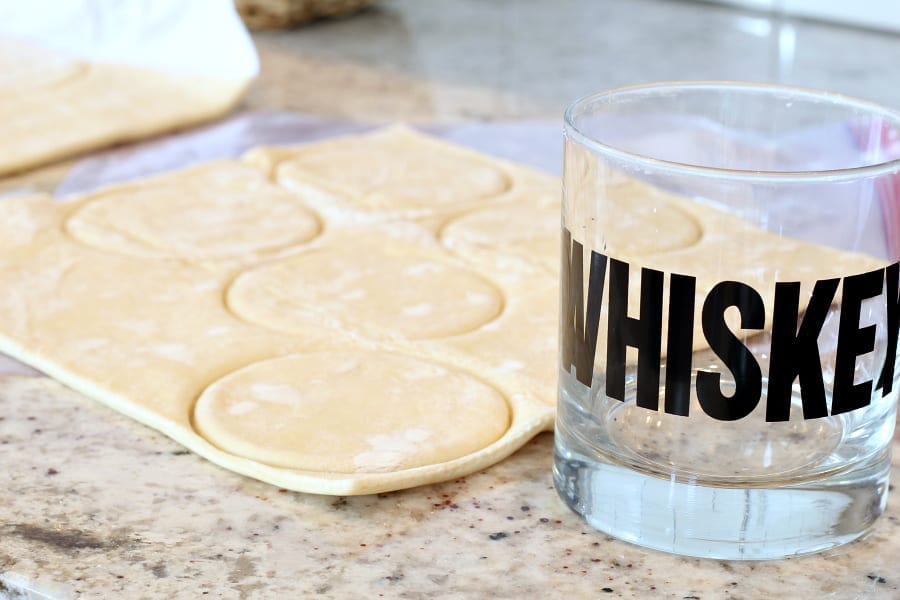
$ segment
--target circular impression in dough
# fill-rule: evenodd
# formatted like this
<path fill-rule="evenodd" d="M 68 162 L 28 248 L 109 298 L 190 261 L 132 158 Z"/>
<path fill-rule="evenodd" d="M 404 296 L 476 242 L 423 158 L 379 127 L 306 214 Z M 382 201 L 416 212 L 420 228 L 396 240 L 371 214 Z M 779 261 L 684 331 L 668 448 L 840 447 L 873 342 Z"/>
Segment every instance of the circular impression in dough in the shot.
<path fill-rule="evenodd" d="M 308 182 L 313 185 L 340 181 L 340 190 L 346 193 L 354 209 L 366 211 L 433 211 L 457 206 L 462 202 L 471 202 L 496 196 L 506 191 L 511 185 L 508 176 L 499 169 L 465 154 L 451 151 L 433 142 L 423 143 L 415 139 L 415 134 L 407 132 L 389 132 L 360 139 L 342 140 L 317 148 L 315 152 L 303 153 L 281 163 L 277 170 L 277 180 L 291 189 Z"/>
<path fill-rule="evenodd" d="M 361 232 L 338 243 L 266 264 L 241 274 L 230 287 L 227 294 L 227 303 L 232 312 L 248 321 L 275 330 L 302 334 L 312 320 L 318 322 L 325 319 L 338 327 L 378 338 L 424 339 L 439 338 L 468 332 L 494 319 L 503 309 L 503 296 L 493 284 L 478 274 L 436 259 L 417 245 L 383 236 L 369 236 Z"/>
<path fill-rule="evenodd" d="M 68 232 L 79 241 L 95 247 L 135 256 L 175 256 L 189 260 L 239 259 L 245 261 L 266 253 L 309 241 L 320 232 L 320 224 L 316 216 L 295 196 L 269 183 L 263 174 L 251 167 L 236 163 L 224 162 L 145 182 L 138 186 L 126 186 L 98 194 L 70 217 L 66 225 Z"/>
<path fill-rule="evenodd" d="M 342 473 L 388 472 L 447 462 L 483 449 L 501 437 L 510 425 L 510 411 L 504 396 L 491 386 L 463 372 L 423 360 L 385 352 L 357 351 L 331 351 L 291 355 L 250 365 L 210 385 L 201 395 L 194 409 L 194 426 L 203 437 L 224 451 L 272 466 L 308 471 Z"/>
<path fill-rule="evenodd" d="M 697 244 L 703 235 L 703 227 L 697 218 L 677 205 L 678 200 L 686 203 L 687 199 L 678 199 L 666 192 L 632 180 L 605 187 L 606 200 L 603 204 L 571 202 L 565 215 L 565 223 L 575 237 L 582 230 L 595 231 L 598 237 L 592 244 L 596 247 L 605 247 L 607 255 L 615 257 L 652 255 L 686 248 Z"/>
<path fill-rule="evenodd" d="M 554 271 L 559 268 L 560 236 L 560 208 L 558 202 L 549 205 L 525 204 L 510 204 L 496 205 L 469 213 L 449 223 L 441 232 L 441 240 L 449 248 L 464 254 L 483 249 L 519 256 Z"/>

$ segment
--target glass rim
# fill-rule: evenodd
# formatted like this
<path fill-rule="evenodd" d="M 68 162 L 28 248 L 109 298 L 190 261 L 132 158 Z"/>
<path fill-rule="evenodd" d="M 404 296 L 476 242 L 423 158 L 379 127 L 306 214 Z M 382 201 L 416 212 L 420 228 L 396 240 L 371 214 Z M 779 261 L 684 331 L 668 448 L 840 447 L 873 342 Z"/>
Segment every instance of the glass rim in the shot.
<path fill-rule="evenodd" d="M 791 94 L 800 99 L 826 101 L 861 110 L 893 123 L 900 131 L 900 112 L 891 109 L 876 103 L 846 95 L 813 88 L 768 83 L 721 80 L 702 80 L 698 81 L 667 81 L 616 87 L 582 96 L 571 103 L 564 112 L 565 135 L 594 152 L 633 164 L 664 172 L 673 172 L 711 178 L 740 181 L 766 181 L 782 183 L 799 182 L 840 182 L 851 181 L 900 172 L 900 157 L 867 165 L 838 169 L 806 171 L 774 171 L 733 169 L 692 164 L 661 159 L 624 150 L 598 140 L 579 129 L 574 120 L 576 111 L 600 100 L 637 92 L 651 92 L 694 89 L 699 90 L 735 90 L 760 92 L 766 94 L 777 92 Z"/>

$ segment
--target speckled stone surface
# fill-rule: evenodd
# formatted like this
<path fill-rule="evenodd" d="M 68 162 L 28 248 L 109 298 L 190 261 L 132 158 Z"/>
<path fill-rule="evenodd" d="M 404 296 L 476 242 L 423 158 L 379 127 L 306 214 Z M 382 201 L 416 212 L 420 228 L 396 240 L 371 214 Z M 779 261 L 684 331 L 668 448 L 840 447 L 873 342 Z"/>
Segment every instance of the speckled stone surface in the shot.
<path fill-rule="evenodd" d="M 588 528 L 557 499 L 550 476 L 551 436 L 544 434 L 508 460 L 484 472 L 449 483 L 375 496 L 340 498 L 291 493 L 226 472 L 187 452 L 166 438 L 42 377 L 8 376 L 0 378 L 0 450 L 5 468 L 0 473 L 0 597 L 29 592 L 33 598 L 240 598 L 361 597 L 412 598 L 450 597 L 695 598 L 776 598 L 790 590 L 790 598 L 900 598 L 900 491 L 891 490 L 888 510 L 870 538 L 822 555 L 764 563 L 740 563 L 682 558 L 630 546 Z M 900 462 L 895 458 L 892 478 L 900 481 Z"/>
<path fill-rule="evenodd" d="M 433 598 L 744 598 L 900 598 L 900 491 L 892 487 L 887 511 L 868 538 L 825 554 L 773 562 L 745 563 L 689 559 L 641 549 L 612 539 L 587 527 L 557 499 L 550 477 L 552 436 L 542 435 L 512 457 L 484 472 L 454 482 L 377 496 L 334 498 L 290 493 L 226 472 L 183 450 L 168 439 L 44 378 L 4 375 L 0 385 L 0 598 Z M 564 105 L 578 95 L 606 87 L 660 79 L 723 78 L 780 81 L 843 91 L 900 108 L 900 37 L 802 21 L 776 21 L 759 14 L 699 3 L 662 0 L 519 0 L 422 2 L 418 0 L 384 0 L 351 20 L 322 22 L 297 31 L 256 33 L 264 70 L 243 106 L 251 110 L 294 110 L 325 116 L 377 121 L 394 119 L 426 121 L 508 118 L 559 119 Z M 62 163 L 0 182 L 0 190 L 53 190 L 69 166 Z M 896 437 L 892 481 L 900 484 L 900 444 Z"/>

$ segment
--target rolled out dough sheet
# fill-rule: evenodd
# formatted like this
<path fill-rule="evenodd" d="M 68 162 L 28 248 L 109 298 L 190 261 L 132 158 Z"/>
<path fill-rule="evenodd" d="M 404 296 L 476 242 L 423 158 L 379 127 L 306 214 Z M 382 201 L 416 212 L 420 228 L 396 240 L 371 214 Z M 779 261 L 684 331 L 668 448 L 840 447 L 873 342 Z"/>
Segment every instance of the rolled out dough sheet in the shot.
<path fill-rule="evenodd" d="M 216 118 L 228 112 L 243 94 L 249 84 L 247 78 L 234 80 L 176 74 L 118 65 L 83 62 L 9 38 L 0 38 L 0 176 L 20 171 L 83 152 L 158 134 Z"/>
<path fill-rule="evenodd" d="M 163 432 L 217 464 L 288 489 L 325 494 L 363 494 L 403 488 L 457 477 L 485 468 L 516 450 L 538 432 L 552 428 L 554 411 L 556 299 L 554 275 L 526 264 L 506 274 L 489 271 L 449 250 L 436 233 L 436 222 L 457 217 L 473 207 L 517 203 L 531 180 L 552 189 L 557 178 L 481 156 L 400 128 L 352 139 L 352 154 L 332 158 L 360 171 L 363 158 L 390 139 L 404 165 L 423 148 L 448 171 L 435 175 L 434 187 L 474 166 L 487 182 L 502 182 L 467 198 L 464 188 L 452 192 L 459 209 L 448 199 L 430 207 L 424 184 L 402 204 L 418 203 L 408 216 L 391 208 L 354 210 L 351 192 L 341 199 L 352 206 L 333 213 L 318 208 L 330 190 L 296 191 L 272 182 L 257 160 L 216 162 L 59 201 L 39 196 L 0 202 L 0 283 L 17 292 L 0 297 L 0 348 L 109 406 Z M 540 322 L 528 345 L 516 340 L 503 357 L 502 333 Z M 478 347 L 452 344 L 484 330 L 496 346 L 480 356 Z M 518 379 L 510 365 L 533 364 L 537 355 L 546 360 L 541 375 Z M 380 180 L 401 188 L 405 169 L 390 165 L 389 155 Z M 531 303 L 534 282 L 545 291 L 546 306 Z"/>
<path fill-rule="evenodd" d="M 0 348 L 105 404 L 164 433 L 218 465 L 290 490 L 340 495 L 382 492 L 455 478 L 491 466 L 554 424 L 557 366 L 559 219 L 558 178 L 494 159 L 398 127 L 302 147 L 253 150 L 244 160 L 216 162 L 59 201 L 37 196 L 0 202 L 0 287 Z M 679 216 L 687 224 L 641 248 L 630 235 L 622 238 L 635 262 L 665 256 L 667 270 L 689 269 L 711 222 L 705 210 Z M 656 197 L 639 185 L 627 193 L 661 218 L 688 210 L 674 197 Z M 753 230 L 768 253 L 786 248 L 775 237 Z M 857 256 L 838 266 L 853 273 L 868 260 Z M 809 245 L 791 249 L 812 262 L 818 254 Z"/>

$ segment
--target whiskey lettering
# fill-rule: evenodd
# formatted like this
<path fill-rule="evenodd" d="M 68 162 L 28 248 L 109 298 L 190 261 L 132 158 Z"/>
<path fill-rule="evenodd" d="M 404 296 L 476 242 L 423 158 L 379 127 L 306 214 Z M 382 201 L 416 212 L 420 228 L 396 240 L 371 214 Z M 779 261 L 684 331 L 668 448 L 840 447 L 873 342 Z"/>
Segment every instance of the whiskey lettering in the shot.
<path fill-rule="evenodd" d="M 601 320 L 606 322 L 605 395 L 625 401 L 627 348 L 637 351 L 635 398 L 637 406 L 659 412 L 660 384 L 664 387 L 662 411 L 674 415 L 689 416 L 694 329 L 700 326 L 706 343 L 730 372 L 734 390 L 727 397 L 723 391 L 720 372 L 698 370 L 694 385 L 698 402 L 704 413 L 718 420 L 732 421 L 744 418 L 754 411 L 762 399 L 764 382 L 760 365 L 748 347 L 731 331 L 724 317 L 729 308 L 738 310 L 740 329 L 763 331 L 767 317 L 761 293 L 741 281 L 721 281 L 705 297 L 700 312 L 700 323 L 695 323 L 696 278 L 685 274 L 667 274 L 650 268 L 632 269 L 628 264 L 592 250 L 585 278 L 584 247 L 563 229 L 562 292 L 563 326 L 561 364 L 587 389 L 592 386 Z M 799 387 L 804 420 L 829 416 L 818 338 L 833 304 L 840 304 L 831 409 L 832 416 L 867 407 L 875 390 L 886 396 L 893 389 L 900 321 L 900 263 L 874 271 L 815 282 L 805 310 L 800 309 L 800 282 L 777 282 L 775 286 L 765 412 L 767 422 L 789 421 L 794 383 Z M 855 381 L 857 358 L 875 349 L 876 325 L 859 326 L 863 301 L 880 296 L 885 289 L 887 334 L 884 359 L 877 380 Z M 638 306 L 629 306 L 629 281 L 633 276 L 641 279 Z M 667 278 L 669 283 L 668 316 L 663 320 L 663 289 Z M 663 349 L 666 357 L 664 382 L 660 382 Z M 608 296 L 606 314 L 601 314 L 604 291 Z M 664 327 L 667 334 L 666 348 L 662 347 Z"/>

